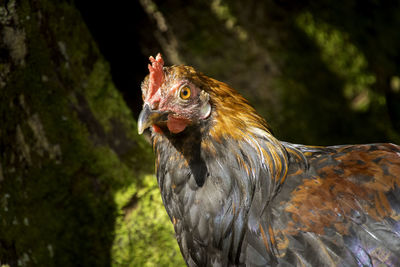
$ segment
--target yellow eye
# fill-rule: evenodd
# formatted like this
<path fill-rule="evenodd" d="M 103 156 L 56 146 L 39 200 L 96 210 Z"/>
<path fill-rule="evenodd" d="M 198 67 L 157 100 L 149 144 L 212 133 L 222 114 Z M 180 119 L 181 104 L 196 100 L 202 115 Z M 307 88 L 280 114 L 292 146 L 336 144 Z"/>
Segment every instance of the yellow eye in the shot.
<path fill-rule="evenodd" d="M 187 86 L 185 86 L 181 88 L 180 91 L 179 95 L 181 99 L 185 100 L 189 99 L 189 98 L 191 95 L 191 91 L 189 87 Z"/>

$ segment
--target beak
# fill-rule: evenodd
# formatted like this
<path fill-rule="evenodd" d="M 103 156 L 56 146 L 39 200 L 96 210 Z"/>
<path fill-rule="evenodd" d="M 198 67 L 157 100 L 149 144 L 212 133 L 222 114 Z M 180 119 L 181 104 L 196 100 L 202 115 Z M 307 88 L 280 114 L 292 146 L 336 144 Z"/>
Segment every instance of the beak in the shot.
<path fill-rule="evenodd" d="M 138 121 L 138 133 L 141 134 L 143 133 L 145 129 L 146 129 L 152 125 L 162 121 L 166 121 L 167 119 L 168 112 L 164 111 L 152 110 L 146 102 L 139 116 Z"/>

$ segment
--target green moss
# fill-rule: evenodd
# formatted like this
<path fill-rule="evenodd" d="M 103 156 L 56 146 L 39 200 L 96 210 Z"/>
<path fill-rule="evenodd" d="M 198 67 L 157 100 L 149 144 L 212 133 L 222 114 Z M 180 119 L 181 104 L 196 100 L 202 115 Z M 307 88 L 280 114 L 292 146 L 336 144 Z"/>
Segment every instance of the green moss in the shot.
<path fill-rule="evenodd" d="M 88 83 L 85 86 L 85 93 L 86 97 L 90 100 L 89 104 L 96 117 L 100 119 L 101 124 L 109 129 L 109 121 L 114 114 L 122 112 L 120 107 L 122 100 L 120 94 L 118 94 L 111 81 L 111 77 L 109 75 L 109 69 L 103 61 L 97 61 L 94 65 L 94 67 L 88 79 Z M 130 115 L 127 111 L 126 113 Z M 124 114 L 120 114 L 123 116 Z"/>
<path fill-rule="evenodd" d="M 116 236 L 112 251 L 113 266 L 186 266 L 180 253 L 178 245 L 174 237 L 172 224 L 163 206 L 160 194 L 155 177 L 151 175 L 143 177 L 144 188 L 138 189 L 132 186 L 118 192 L 115 197 L 118 208 L 121 212 L 117 218 L 116 229 Z"/>

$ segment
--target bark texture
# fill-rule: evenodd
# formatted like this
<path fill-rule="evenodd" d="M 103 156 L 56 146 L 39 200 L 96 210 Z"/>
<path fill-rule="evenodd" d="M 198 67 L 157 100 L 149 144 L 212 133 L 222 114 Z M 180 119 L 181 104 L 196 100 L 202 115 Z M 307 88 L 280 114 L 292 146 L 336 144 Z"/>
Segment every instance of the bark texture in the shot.
<path fill-rule="evenodd" d="M 100 54 L 77 10 L 70 2 L 58 1 L 12 0 L 3 2 L 0 8 L 0 265 L 19 266 L 108 266 L 119 261 L 114 251 L 123 249 L 127 242 L 114 243 L 117 236 L 119 241 L 126 232 L 117 231 L 122 227 L 126 213 L 139 205 L 137 197 L 144 185 L 145 174 L 153 172 L 153 158 L 150 147 L 137 135 L 136 122 L 112 82 L 108 65 Z M 147 182 L 149 190 L 154 190 L 156 184 Z M 126 193 L 121 201 L 121 192 Z M 159 210 L 162 203 L 156 202 Z M 123 190 L 130 188 L 128 194 Z"/>

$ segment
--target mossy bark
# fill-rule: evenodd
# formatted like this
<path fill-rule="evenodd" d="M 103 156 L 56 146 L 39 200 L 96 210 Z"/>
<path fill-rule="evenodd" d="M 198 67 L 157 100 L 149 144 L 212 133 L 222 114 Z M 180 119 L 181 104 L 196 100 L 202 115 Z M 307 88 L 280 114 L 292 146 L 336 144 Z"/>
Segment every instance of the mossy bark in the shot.
<path fill-rule="evenodd" d="M 108 266 L 119 259 L 112 259 L 115 236 L 124 221 L 124 214 L 135 208 L 125 204 L 145 186 L 142 180 L 146 174 L 153 172 L 153 158 L 150 146 L 136 134 L 136 124 L 130 112 L 112 82 L 108 65 L 100 54 L 79 14 L 71 3 L 60 1 L 10 0 L 0 7 L 0 209 L 0 265 L 5 264 L 12 266 Z M 130 192 L 122 202 L 116 203 L 120 190 L 124 192 L 130 187 Z M 168 227 L 166 234 L 170 236 L 172 231 Z M 158 188 L 152 183 L 150 190 Z M 153 229 L 137 229 L 148 232 Z"/>

